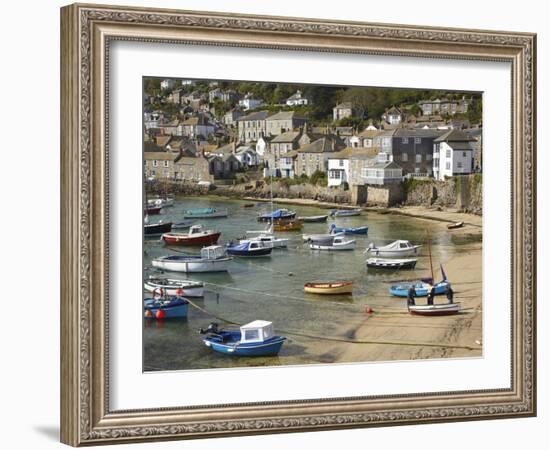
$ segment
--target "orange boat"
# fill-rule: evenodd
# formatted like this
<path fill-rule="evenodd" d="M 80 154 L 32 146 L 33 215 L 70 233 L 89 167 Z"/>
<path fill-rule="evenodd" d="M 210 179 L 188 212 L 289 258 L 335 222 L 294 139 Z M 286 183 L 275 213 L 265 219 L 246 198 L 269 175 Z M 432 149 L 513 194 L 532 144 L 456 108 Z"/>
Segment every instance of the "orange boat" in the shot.
<path fill-rule="evenodd" d="M 353 281 L 343 281 L 341 282 L 318 282 L 306 283 L 304 286 L 304 291 L 307 293 L 319 294 L 324 295 L 347 294 L 352 294 L 353 286 Z"/>
<path fill-rule="evenodd" d="M 273 227 L 273 231 L 280 231 L 278 232 L 287 231 L 298 231 L 302 230 L 303 226 L 303 222 L 296 220 L 292 221 L 279 221 L 274 223 Z"/>

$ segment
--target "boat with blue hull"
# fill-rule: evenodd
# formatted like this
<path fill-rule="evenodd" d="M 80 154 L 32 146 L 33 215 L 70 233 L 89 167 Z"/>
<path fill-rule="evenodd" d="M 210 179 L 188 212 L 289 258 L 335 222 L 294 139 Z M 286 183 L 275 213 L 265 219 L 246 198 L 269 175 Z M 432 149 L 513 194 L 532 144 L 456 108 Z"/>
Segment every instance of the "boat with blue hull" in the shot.
<path fill-rule="evenodd" d="M 228 245 L 226 250 L 229 255 L 243 257 L 248 257 L 269 256 L 274 248 L 269 246 L 264 246 L 260 241 L 252 240 L 245 240 L 238 244 Z"/>
<path fill-rule="evenodd" d="M 390 287 L 390 291 L 391 295 L 399 297 L 408 297 L 408 292 L 411 286 L 414 286 L 415 292 L 415 297 L 423 297 L 427 296 L 429 292 L 432 287 L 432 284 L 425 282 L 420 281 L 415 283 L 406 283 L 402 284 L 394 285 Z M 442 295 L 446 293 L 447 286 L 451 288 L 451 283 L 446 280 L 434 284 L 433 286 L 435 289 L 435 295 Z"/>
<path fill-rule="evenodd" d="M 197 208 L 185 210 L 183 212 L 183 219 L 199 219 L 220 218 L 224 218 L 228 216 L 228 209 L 218 209 L 211 207 L 205 208 Z"/>
<path fill-rule="evenodd" d="M 334 223 L 330 225 L 330 232 L 333 233 L 343 233 L 348 234 L 363 235 L 367 235 L 368 233 L 368 226 L 354 227 L 339 227 L 335 225 Z"/>
<path fill-rule="evenodd" d="M 182 297 L 166 297 L 162 298 L 148 298 L 144 300 L 144 315 L 146 319 L 179 319 L 186 318 L 188 313 L 188 301 Z"/>
<path fill-rule="evenodd" d="M 217 323 L 211 323 L 206 330 L 201 329 L 200 333 L 205 335 L 203 341 L 206 346 L 217 352 L 233 356 L 253 357 L 270 356 L 276 356 L 279 352 L 286 338 L 283 336 L 277 336 L 273 334 L 273 329 L 272 322 L 260 320 L 256 320 L 240 327 L 240 330 L 227 330 L 219 329 Z"/>
<path fill-rule="evenodd" d="M 293 219 L 297 216 L 295 211 L 291 211 L 287 209 L 277 209 L 275 211 L 258 216 L 258 221 L 263 222 L 281 221 Z"/>

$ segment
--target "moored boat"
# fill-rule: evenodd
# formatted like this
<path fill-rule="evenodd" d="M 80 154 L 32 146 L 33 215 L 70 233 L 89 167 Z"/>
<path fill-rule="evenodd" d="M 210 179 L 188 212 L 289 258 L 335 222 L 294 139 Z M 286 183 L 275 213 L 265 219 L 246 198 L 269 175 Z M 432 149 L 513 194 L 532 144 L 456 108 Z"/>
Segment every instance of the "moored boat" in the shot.
<path fill-rule="evenodd" d="M 447 225 L 447 228 L 450 229 L 455 229 L 460 228 L 464 226 L 464 222 L 462 220 L 461 222 L 457 222 L 452 224 Z"/>
<path fill-rule="evenodd" d="M 399 297 L 407 297 L 410 287 L 413 286 L 415 291 L 415 297 L 423 297 L 427 296 L 433 286 L 435 295 L 442 295 L 446 293 L 447 286 L 451 287 L 451 283 L 446 280 L 444 280 L 433 285 L 432 284 L 424 281 L 419 281 L 415 283 L 407 283 L 392 285 L 389 290 L 391 295 Z"/>
<path fill-rule="evenodd" d="M 374 258 L 370 258 L 366 260 L 366 266 L 370 268 L 389 269 L 413 269 L 416 265 L 418 259 L 394 259 Z"/>
<path fill-rule="evenodd" d="M 200 333 L 205 335 L 203 341 L 205 345 L 215 351 L 229 355 L 250 357 L 257 356 L 274 356 L 278 354 L 286 338 L 283 336 L 278 336 L 274 335 L 272 322 L 260 320 L 256 320 L 240 327 L 240 330 L 229 330 L 219 329 L 217 323 L 211 323 L 206 330 L 201 329 Z"/>
<path fill-rule="evenodd" d="M 229 255 L 243 257 L 250 257 L 267 256 L 271 254 L 273 247 L 264 247 L 261 242 L 253 240 L 246 240 L 241 243 L 233 245 L 229 245 L 227 248 L 227 252 Z"/>
<path fill-rule="evenodd" d="M 333 217 L 344 217 L 357 216 L 361 215 L 361 208 L 353 208 L 355 209 L 334 210 L 329 214 Z"/>
<path fill-rule="evenodd" d="M 304 291 L 308 293 L 324 295 L 352 294 L 353 286 L 353 281 L 335 281 L 333 282 L 312 282 L 304 284 Z"/>
<path fill-rule="evenodd" d="M 189 273 L 190 272 L 219 272 L 228 271 L 229 262 L 234 258 L 227 256 L 223 246 L 210 246 L 202 248 L 200 256 L 174 255 L 158 257 L 152 260 L 152 266 L 164 270 Z"/>
<path fill-rule="evenodd" d="M 156 277 L 151 277 L 144 281 L 144 289 L 150 292 L 158 292 L 162 295 L 174 296 L 197 297 L 204 297 L 204 283 L 196 281 L 172 279 Z"/>
<path fill-rule="evenodd" d="M 188 233 L 166 233 L 161 236 L 162 240 L 168 245 L 185 245 L 189 246 L 206 245 L 213 245 L 217 242 L 222 232 L 211 230 L 203 230 L 201 225 L 192 225 L 190 228 Z"/>
<path fill-rule="evenodd" d="M 148 319 L 179 319 L 187 317 L 188 309 L 188 301 L 181 297 L 167 297 L 159 299 L 153 298 L 144 299 L 144 317 Z"/>
<path fill-rule="evenodd" d="M 327 234 L 302 234 L 303 241 L 308 243 L 323 244 L 329 244 L 333 241 L 336 236 L 344 236 L 344 233 L 334 233 L 336 234 L 331 233 Z"/>
<path fill-rule="evenodd" d="M 188 229 L 195 224 L 195 222 L 190 220 L 183 220 L 185 221 L 175 223 L 172 225 L 172 229 L 176 230 L 177 229 Z"/>
<path fill-rule="evenodd" d="M 331 251 L 345 251 L 354 250 L 356 246 L 356 240 L 346 240 L 344 236 L 335 236 L 331 243 L 326 243 L 328 244 L 323 243 L 319 244 L 313 243 L 310 244 L 310 249 L 316 250 Z"/>
<path fill-rule="evenodd" d="M 300 220 L 304 222 L 305 223 L 319 223 L 326 222 L 328 218 L 328 215 L 318 215 L 316 216 L 307 216 L 299 217 L 298 220 Z"/>
<path fill-rule="evenodd" d="M 184 210 L 183 213 L 183 219 L 198 219 L 219 218 L 223 218 L 228 216 L 228 209 L 219 209 L 211 207 L 205 208 L 199 208 Z"/>
<path fill-rule="evenodd" d="M 296 218 L 296 212 L 285 209 L 278 209 L 272 212 L 263 214 L 258 216 L 257 220 L 263 222 L 269 222 L 281 220 L 288 220 Z"/>
<path fill-rule="evenodd" d="M 343 233 L 347 234 L 366 235 L 368 234 L 368 226 L 354 227 L 341 227 L 335 226 L 337 225 L 333 223 L 330 225 L 330 229 L 331 233 Z"/>
<path fill-rule="evenodd" d="M 149 237 L 154 236 L 159 236 L 163 234 L 171 231 L 173 225 L 172 222 L 166 222 L 158 221 L 160 222 L 150 224 L 148 223 L 144 224 L 144 235 Z"/>
<path fill-rule="evenodd" d="M 446 304 L 420 305 L 408 305 L 408 311 L 412 314 L 430 316 L 452 315 L 460 312 L 460 303 L 448 303 Z"/>
<path fill-rule="evenodd" d="M 251 208 L 255 207 L 255 204 L 253 203 L 248 203 L 241 206 L 244 208 Z"/>
<path fill-rule="evenodd" d="M 247 241 L 256 241 L 261 243 L 264 247 L 275 248 L 287 248 L 289 239 L 285 238 L 281 238 L 277 237 L 272 234 L 266 234 L 262 234 L 245 240 L 241 240 L 240 243 Z"/>
<path fill-rule="evenodd" d="M 300 231 L 303 227 L 303 223 L 300 221 L 294 220 L 290 220 L 292 221 L 278 221 L 274 223 L 273 228 L 274 231 L 282 232 L 293 231 Z"/>
<path fill-rule="evenodd" d="M 144 209 L 144 215 L 148 216 L 153 215 L 159 215 L 161 211 L 161 206 L 155 205 L 147 205 Z"/>
<path fill-rule="evenodd" d="M 370 253 L 375 256 L 388 257 L 395 257 L 416 255 L 421 245 L 412 245 L 409 241 L 403 240 L 397 240 L 385 246 L 376 247 L 374 243 L 370 243 L 365 253 Z"/>

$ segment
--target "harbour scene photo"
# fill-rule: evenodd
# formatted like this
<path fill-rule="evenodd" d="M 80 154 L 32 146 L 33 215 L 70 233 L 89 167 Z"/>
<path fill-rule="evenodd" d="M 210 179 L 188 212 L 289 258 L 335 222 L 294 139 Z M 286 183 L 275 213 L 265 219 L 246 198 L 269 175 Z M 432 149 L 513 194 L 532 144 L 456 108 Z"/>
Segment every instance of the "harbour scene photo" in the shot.
<path fill-rule="evenodd" d="M 143 371 L 155 371 L 418 360 L 440 358 L 470 358 L 483 356 L 482 303 L 482 136 L 481 93 L 469 92 L 207 80 L 143 78 L 143 144 Z"/>

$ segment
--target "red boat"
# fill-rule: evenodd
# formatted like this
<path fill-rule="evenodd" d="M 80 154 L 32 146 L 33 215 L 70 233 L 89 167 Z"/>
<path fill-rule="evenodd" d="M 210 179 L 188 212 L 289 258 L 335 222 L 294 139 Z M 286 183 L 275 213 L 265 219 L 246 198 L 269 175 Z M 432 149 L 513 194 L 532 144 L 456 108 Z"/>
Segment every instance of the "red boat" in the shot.
<path fill-rule="evenodd" d="M 161 208 L 161 206 L 147 206 L 144 210 L 144 215 L 156 215 L 160 214 Z"/>
<path fill-rule="evenodd" d="M 207 245 L 211 245 L 216 244 L 221 234 L 219 231 L 207 230 L 203 230 L 201 225 L 195 225 L 190 228 L 189 233 L 166 233 L 162 235 L 162 240 L 168 245 L 186 245 L 190 246 Z"/>

